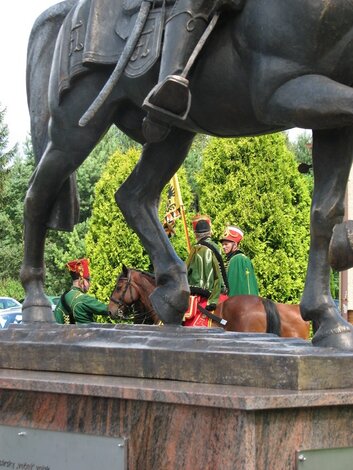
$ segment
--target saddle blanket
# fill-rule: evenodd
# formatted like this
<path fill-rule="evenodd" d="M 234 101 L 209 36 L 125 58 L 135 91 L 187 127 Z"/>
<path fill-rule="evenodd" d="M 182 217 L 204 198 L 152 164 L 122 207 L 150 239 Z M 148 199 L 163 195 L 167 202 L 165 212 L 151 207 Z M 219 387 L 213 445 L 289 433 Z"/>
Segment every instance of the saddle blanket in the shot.
<path fill-rule="evenodd" d="M 186 327 L 208 327 L 208 328 L 212 327 L 212 320 L 200 311 L 198 309 L 198 304 L 205 308 L 207 304 L 207 298 L 199 296 L 190 295 L 189 300 L 189 306 L 187 311 L 184 315 L 182 325 Z M 220 303 L 228 298 L 225 294 L 221 294 L 219 301 Z"/>
<path fill-rule="evenodd" d="M 197 308 L 198 304 L 205 308 L 207 304 L 207 300 L 205 297 L 190 295 L 189 300 L 189 307 L 187 311 L 184 315 L 182 325 L 186 327 L 212 327 L 212 320 L 208 318 L 205 314 L 201 313 Z"/>

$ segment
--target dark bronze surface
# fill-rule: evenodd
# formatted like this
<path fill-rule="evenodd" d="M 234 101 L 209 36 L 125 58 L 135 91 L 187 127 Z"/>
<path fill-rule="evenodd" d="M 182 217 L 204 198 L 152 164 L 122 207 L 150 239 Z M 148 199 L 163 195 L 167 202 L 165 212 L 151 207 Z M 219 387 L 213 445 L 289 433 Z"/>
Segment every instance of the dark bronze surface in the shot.
<path fill-rule="evenodd" d="M 152 304 L 165 324 L 180 324 L 188 304 L 189 290 L 184 263 L 178 258 L 158 219 L 158 201 L 163 188 L 185 159 L 197 132 L 223 137 L 257 135 L 295 127 L 313 129 L 313 165 L 314 185 L 311 218 L 311 240 L 306 281 L 301 302 L 301 312 L 304 319 L 314 321 L 318 328 L 313 340 L 314 346 L 353 351 L 353 327 L 343 319 L 333 301 L 330 291 L 329 245 L 331 241 L 331 258 L 340 268 L 347 249 L 351 250 L 349 226 L 344 226 L 348 237 L 333 228 L 343 222 L 346 187 L 353 156 L 353 91 L 351 85 L 353 78 L 352 51 L 353 12 L 351 0 L 286 2 L 275 0 L 176 0 L 165 28 L 162 58 L 145 75 L 132 79 L 123 75 L 86 127 L 79 127 L 78 122 L 111 77 L 113 65 L 92 64 L 72 80 L 63 95 L 59 93 L 64 65 L 71 61 L 78 65 L 87 48 L 83 35 L 83 25 L 74 23 L 76 0 L 68 0 L 50 8 L 36 21 L 29 40 L 27 66 L 27 86 L 33 148 L 38 166 L 32 178 L 25 202 L 25 251 L 21 279 L 26 291 L 23 314 L 25 322 L 53 323 L 52 312 L 44 294 L 44 248 L 47 228 L 71 229 L 78 219 L 78 206 L 74 173 L 113 123 L 130 137 L 144 145 L 139 163 L 114 196 L 127 222 L 139 237 L 154 266 L 157 287 L 151 297 Z M 167 137 L 162 141 L 148 144 L 143 133 L 143 122 L 146 116 L 143 106 L 144 99 L 165 76 L 180 76 L 201 35 L 209 23 L 214 7 L 221 11 L 220 19 L 196 60 L 187 78 L 192 99 L 188 117 L 167 123 Z M 141 2 L 83 1 L 78 4 L 89 12 L 88 18 L 111 17 L 113 26 L 123 4 L 132 15 Z M 85 24 L 98 35 L 106 33 L 107 22 Z M 177 105 L 171 92 L 171 111 Z M 132 26 L 129 21 L 125 34 L 129 36 Z M 353 259 L 350 255 L 346 268 L 352 266 Z"/>
<path fill-rule="evenodd" d="M 225 332 L 219 329 L 145 326 L 128 325 L 116 326 L 107 325 L 103 327 L 97 324 L 94 328 L 71 326 L 15 326 L 7 330 L 0 331 L 0 368 L 45 371 L 55 371 L 112 376 L 157 379 L 165 379 L 189 382 L 300 390 L 343 388 L 353 387 L 353 353 L 324 348 L 313 348 L 310 342 L 297 339 L 286 339 L 264 334 L 237 333 Z"/>

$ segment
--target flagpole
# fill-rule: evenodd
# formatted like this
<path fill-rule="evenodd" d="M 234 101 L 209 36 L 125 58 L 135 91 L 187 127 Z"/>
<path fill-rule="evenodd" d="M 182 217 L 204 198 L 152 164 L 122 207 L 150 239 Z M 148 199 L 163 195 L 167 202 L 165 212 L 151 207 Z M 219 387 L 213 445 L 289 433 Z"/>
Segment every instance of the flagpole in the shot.
<path fill-rule="evenodd" d="M 181 194 L 180 186 L 179 183 L 177 173 L 175 173 L 175 174 L 172 178 L 171 182 L 174 188 L 175 192 L 175 201 L 177 206 L 179 206 L 185 234 L 187 249 L 187 250 L 189 254 L 191 250 L 191 246 L 190 239 L 187 224 L 185 212 Z"/>
<path fill-rule="evenodd" d="M 184 206 L 181 206 L 180 208 L 182 220 L 183 222 L 185 236 L 187 245 L 187 250 L 189 254 L 191 250 L 191 245 L 190 241 L 189 234 L 187 226 L 186 218 L 184 208 Z"/>

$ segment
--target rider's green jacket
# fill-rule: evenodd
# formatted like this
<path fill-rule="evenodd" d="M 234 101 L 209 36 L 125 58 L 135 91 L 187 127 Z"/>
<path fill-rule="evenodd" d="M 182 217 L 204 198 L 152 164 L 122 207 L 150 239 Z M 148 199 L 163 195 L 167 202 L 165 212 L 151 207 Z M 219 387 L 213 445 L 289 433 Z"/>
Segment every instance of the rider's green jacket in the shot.
<path fill-rule="evenodd" d="M 218 262 L 213 252 L 208 247 L 198 244 L 196 244 L 191 250 L 186 262 L 188 274 L 188 281 L 190 286 L 199 287 L 207 290 L 211 293 L 208 299 L 208 304 L 217 304 L 221 293 L 222 283 L 222 277 Z M 218 246 L 209 238 L 205 238 L 204 240 L 211 244 L 219 251 Z"/>
<path fill-rule="evenodd" d="M 89 323 L 94 321 L 94 315 L 108 315 L 108 310 L 107 305 L 88 295 L 83 292 L 77 287 L 73 287 L 65 294 L 65 300 L 67 305 L 71 310 L 74 319 L 76 323 Z M 66 324 L 70 324 L 70 315 L 64 306 L 61 299 L 58 303 L 54 312 L 55 318 L 57 323 Z"/>
<path fill-rule="evenodd" d="M 238 250 L 230 255 L 228 258 L 228 270 L 229 296 L 242 295 L 258 295 L 259 292 L 256 278 L 252 262 L 245 254 Z"/>

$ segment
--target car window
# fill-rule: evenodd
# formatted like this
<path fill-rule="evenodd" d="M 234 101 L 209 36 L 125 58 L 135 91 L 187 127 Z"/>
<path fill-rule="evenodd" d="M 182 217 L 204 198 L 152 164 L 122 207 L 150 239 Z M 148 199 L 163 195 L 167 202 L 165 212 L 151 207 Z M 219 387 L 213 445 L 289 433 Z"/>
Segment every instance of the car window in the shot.
<path fill-rule="evenodd" d="M 9 298 L 3 297 L 1 298 L 0 299 L 0 309 L 6 309 L 16 307 L 21 307 L 21 303 L 20 303 L 16 300 L 12 298 Z"/>

